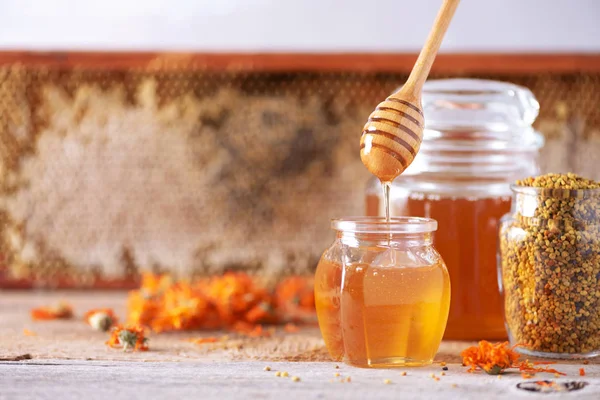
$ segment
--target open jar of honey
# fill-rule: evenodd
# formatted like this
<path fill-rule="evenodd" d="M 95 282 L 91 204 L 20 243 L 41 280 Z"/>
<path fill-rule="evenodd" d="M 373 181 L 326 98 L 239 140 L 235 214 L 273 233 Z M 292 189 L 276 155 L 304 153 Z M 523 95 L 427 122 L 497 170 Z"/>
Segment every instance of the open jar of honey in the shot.
<path fill-rule="evenodd" d="M 507 335 L 504 324 L 503 300 L 499 291 L 496 258 L 498 242 L 497 232 L 500 218 L 510 210 L 511 198 L 510 184 L 520 178 L 536 174 L 538 149 L 543 145 L 543 137 L 531 127 L 538 114 L 539 105 L 532 93 L 525 88 L 502 82 L 468 79 L 431 80 L 424 85 L 422 102 L 425 118 L 424 139 L 420 150 L 411 166 L 393 183 L 390 198 L 390 215 L 412 215 L 436 219 L 440 225 L 433 242 L 447 264 L 453 287 L 448 324 L 444 338 L 459 340 L 505 339 Z M 384 215 L 381 184 L 374 178 L 367 187 L 366 210 L 368 216 Z"/>
<path fill-rule="evenodd" d="M 332 227 L 337 233 L 333 243 L 324 253 L 318 265 L 315 278 L 315 301 L 320 328 L 330 355 L 336 360 L 343 360 L 349 364 L 361 367 L 382 367 L 417 366 L 430 364 L 441 342 L 447 319 L 450 300 L 450 282 L 447 269 L 441 257 L 432 244 L 432 233 L 437 229 L 437 222 L 431 219 L 403 217 L 391 219 L 360 217 L 332 221 Z"/>

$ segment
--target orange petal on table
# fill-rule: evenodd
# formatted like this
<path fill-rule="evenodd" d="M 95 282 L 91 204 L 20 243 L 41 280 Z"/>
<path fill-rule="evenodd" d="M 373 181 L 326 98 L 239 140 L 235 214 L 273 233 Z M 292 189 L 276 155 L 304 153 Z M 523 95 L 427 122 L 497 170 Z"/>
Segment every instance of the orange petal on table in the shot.
<path fill-rule="evenodd" d="M 271 330 L 265 330 L 262 325 L 256 325 L 240 321 L 233 325 L 233 331 L 249 337 L 269 337 L 273 334 Z"/>
<path fill-rule="evenodd" d="M 195 344 L 198 344 L 215 343 L 220 341 L 223 340 L 216 337 L 206 337 L 204 338 L 192 338 L 184 340 Z"/>
<path fill-rule="evenodd" d="M 301 329 L 296 325 L 291 323 L 287 323 L 284 327 L 284 331 L 288 333 L 295 333 L 299 331 Z"/>
<path fill-rule="evenodd" d="M 106 343 L 106 345 L 112 348 L 123 348 L 124 346 L 120 339 L 120 333 L 123 331 L 128 331 L 136 336 L 136 342 L 132 350 L 137 351 L 148 351 L 149 348 L 146 342 L 145 329 L 141 326 L 133 325 L 125 327 L 118 325 L 112 328 L 111 335 L 109 339 Z"/>
<path fill-rule="evenodd" d="M 73 311 L 71 306 L 66 303 L 61 303 L 54 307 L 42 307 L 36 308 L 31 310 L 31 318 L 34 320 L 44 320 L 65 319 L 69 319 L 73 317 Z"/>
<path fill-rule="evenodd" d="M 23 334 L 26 336 L 36 336 L 38 335 L 34 332 L 26 328 L 23 329 Z"/>

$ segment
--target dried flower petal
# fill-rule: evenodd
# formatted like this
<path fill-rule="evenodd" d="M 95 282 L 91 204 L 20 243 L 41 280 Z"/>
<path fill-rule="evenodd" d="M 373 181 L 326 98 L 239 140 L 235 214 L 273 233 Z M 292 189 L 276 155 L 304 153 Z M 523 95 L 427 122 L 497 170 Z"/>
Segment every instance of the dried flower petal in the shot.
<path fill-rule="evenodd" d="M 129 350 L 138 351 L 146 351 L 149 349 L 147 345 L 148 340 L 145 336 L 144 328 L 139 326 L 129 326 L 127 327 L 117 326 L 112 329 L 110 338 L 106 343 L 109 347 L 116 348 L 121 348 L 125 351 Z"/>
<path fill-rule="evenodd" d="M 270 331 L 264 329 L 262 325 L 255 325 L 240 321 L 234 325 L 233 330 L 236 332 L 248 337 L 269 337 L 272 335 Z"/>
<path fill-rule="evenodd" d="M 287 323 L 284 327 L 284 331 L 288 333 L 295 333 L 299 331 L 301 329 L 296 325 L 291 323 Z"/>
<path fill-rule="evenodd" d="M 69 319 L 73 317 L 73 311 L 71 306 L 67 303 L 61 302 L 57 306 L 53 307 L 42 307 L 36 308 L 31 310 L 31 318 L 36 321 L 43 320 L 65 319 Z"/>
<path fill-rule="evenodd" d="M 527 360 L 518 363 L 519 355 L 514 349 L 517 345 L 512 348 L 508 348 L 508 342 L 492 344 L 486 341 L 480 341 L 478 346 L 473 346 L 463 351 L 461 355 L 463 358 L 463 365 L 469 367 L 468 373 L 481 369 L 489 374 L 495 375 L 503 373 L 507 368 L 518 368 L 523 377 L 532 377 L 534 374 L 544 372 L 566 375 L 552 368 L 546 367 L 540 367 L 539 365 L 553 364 L 549 362 L 538 362 L 532 363 Z"/>
<path fill-rule="evenodd" d="M 312 277 L 291 276 L 285 279 L 277 285 L 274 295 L 274 301 L 277 309 L 285 313 L 286 317 L 294 321 L 300 321 L 305 319 L 307 313 L 312 314 L 315 308 L 314 289 L 314 282 Z"/>
<path fill-rule="evenodd" d="M 480 341 L 478 345 L 468 348 L 461 353 L 463 360 L 463 365 L 470 367 L 468 371 L 473 372 L 479 368 L 492 375 L 502 373 L 506 368 L 510 368 L 519 359 L 519 354 L 512 349 L 508 348 L 508 342 L 498 343 L 494 345 L 486 341 Z"/>
<path fill-rule="evenodd" d="M 34 332 L 28 329 L 24 328 L 23 330 L 23 334 L 26 336 L 36 336 L 38 335 Z"/>
<path fill-rule="evenodd" d="M 157 332 L 176 330 L 229 329 L 251 336 L 269 336 L 272 332 L 264 331 L 261 325 L 277 323 L 289 320 L 296 320 L 299 314 L 303 315 L 304 321 L 315 316 L 312 279 L 296 277 L 287 278 L 277 287 L 273 296 L 259 284 L 257 280 L 244 273 L 238 272 L 231 272 L 220 276 L 198 279 L 191 282 L 176 282 L 167 276 L 144 274 L 141 289 L 130 292 L 128 302 L 128 323 L 146 326 Z M 295 329 L 290 325 L 287 331 Z M 293 308 L 288 306 L 293 302 Z"/>
<path fill-rule="evenodd" d="M 203 338 L 188 339 L 185 341 L 191 342 L 195 344 L 200 344 L 215 343 L 220 341 L 223 340 L 216 337 L 207 337 Z"/>

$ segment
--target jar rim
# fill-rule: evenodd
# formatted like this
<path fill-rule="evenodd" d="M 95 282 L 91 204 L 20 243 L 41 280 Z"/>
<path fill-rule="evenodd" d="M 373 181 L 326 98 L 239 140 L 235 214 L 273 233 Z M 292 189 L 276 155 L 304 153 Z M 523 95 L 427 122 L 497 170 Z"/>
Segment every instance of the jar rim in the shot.
<path fill-rule="evenodd" d="M 437 231 L 438 224 L 436 220 L 430 218 L 416 217 L 393 217 L 388 221 L 383 217 L 345 217 L 331 220 L 331 228 L 338 231 L 361 233 L 398 234 L 403 234 L 426 233 Z"/>
<path fill-rule="evenodd" d="M 569 197 L 586 198 L 600 196 L 600 188 L 577 189 L 557 188 L 546 188 L 527 186 L 513 184 L 509 186 L 513 192 L 517 194 L 522 194 L 543 197 L 565 198 Z"/>

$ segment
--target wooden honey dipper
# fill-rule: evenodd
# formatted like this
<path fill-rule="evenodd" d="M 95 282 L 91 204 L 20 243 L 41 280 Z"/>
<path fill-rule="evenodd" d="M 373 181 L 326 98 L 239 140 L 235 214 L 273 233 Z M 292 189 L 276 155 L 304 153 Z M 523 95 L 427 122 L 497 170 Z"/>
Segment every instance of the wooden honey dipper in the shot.
<path fill-rule="evenodd" d="M 422 87 L 428 76 L 444 36 L 460 0 L 444 0 L 431 31 L 407 81 L 400 90 L 389 96 L 385 101 L 381 102 L 371 114 L 363 129 L 360 150 L 361 160 L 368 170 L 376 176 L 383 182 L 391 182 L 411 164 L 419 149 L 423 138 L 424 120 L 421 99 Z"/>

